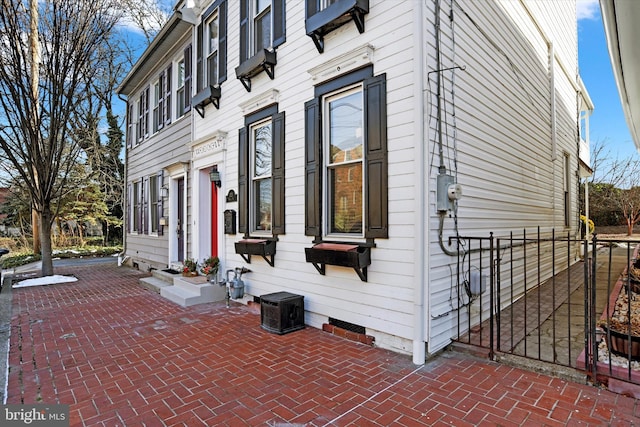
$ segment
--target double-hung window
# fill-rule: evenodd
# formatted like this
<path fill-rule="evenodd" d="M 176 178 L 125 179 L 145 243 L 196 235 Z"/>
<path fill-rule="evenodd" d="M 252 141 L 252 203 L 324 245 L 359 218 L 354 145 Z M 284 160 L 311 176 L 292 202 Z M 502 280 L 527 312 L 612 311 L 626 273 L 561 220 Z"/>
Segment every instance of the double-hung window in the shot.
<path fill-rule="evenodd" d="M 181 117 L 191 109 L 192 83 L 192 46 L 188 45 L 184 50 L 183 57 L 178 62 L 176 68 L 176 89 L 176 116 Z"/>
<path fill-rule="evenodd" d="M 362 83 L 331 94 L 322 98 L 323 117 L 325 117 L 323 135 L 325 135 L 324 146 L 324 180 L 327 184 L 326 201 L 327 234 L 349 234 L 358 237 L 362 237 L 363 209 L 363 189 L 364 135 L 363 131 L 364 121 L 363 96 Z"/>
<path fill-rule="evenodd" d="M 285 23 L 285 0 L 240 0 L 240 62 L 243 62 L 265 49 L 272 50 L 286 41 Z"/>
<path fill-rule="evenodd" d="M 208 86 L 219 86 L 226 80 L 227 76 L 227 0 L 215 0 L 205 11 L 202 16 L 202 21 L 197 28 L 196 61 L 196 92 L 199 93 Z M 189 58 L 191 55 L 191 51 L 189 51 Z"/>
<path fill-rule="evenodd" d="M 271 0 L 254 0 L 253 4 L 254 8 L 253 19 L 253 34 L 254 32 L 252 55 L 263 49 L 269 49 L 272 44 L 271 34 L 272 34 L 271 4 Z"/>
<path fill-rule="evenodd" d="M 251 234 L 265 236 L 272 236 L 284 234 L 284 211 L 285 207 L 284 192 L 284 113 L 277 112 L 277 106 L 272 106 L 245 117 L 245 126 L 239 130 L 239 148 L 238 225 L 239 231 L 247 236 Z"/>
<path fill-rule="evenodd" d="M 162 106 L 161 101 L 162 97 L 161 93 L 162 91 L 161 87 L 162 83 L 161 80 L 157 80 L 153 85 L 153 133 L 157 132 L 162 126 L 160 123 L 161 121 L 161 114 Z"/>
<path fill-rule="evenodd" d="M 176 81 L 177 85 L 176 94 L 176 116 L 180 117 L 184 114 L 185 110 L 185 61 L 183 57 L 182 59 L 178 61 L 176 68 Z"/>
<path fill-rule="evenodd" d="M 148 193 L 149 195 L 150 211 L 149 210 L 150 216 L 149 221 L 151 233 L 157 233 L 159 224 L 158 209 L 159 195 L 158 180 L 157 176 L 151 175 L 148 180 L 149 186 Z"/>
<path fill-rule="evenodd" d="M 135 181 L 131 187 L 132 191 L 131 196 L 132 201 L 131 224 L 131 231 L 137 233 L 142 231 L 142 181 Z"/>
<path fill-rule="evenodd" d="M 137 141 L 140 142 L 144 139 L 148 137 L 149 133 L 149 125 L 148 121 L 149 113 L 149 87 L 145 88 L 139 96 L 139 99 L 137 103 L 138 115 L 138 121 L 136 129 Z"/>
<path fill-rule="evenodd" d="M 272 126 L 271 119 L 255 124 L 250 127 L 250 172 L 251 176 L 250 205 L 253 206 L 250 222 L 251 230 L 257 232 L 271 232 L 272 224 L 272 181 L 271 177 L 272 171 Z"/>
<path fill-rule="evenodd" d="M 315 98 L 305 103 L 305 234 L 315 237 L 317 241 L 328 239 L 344 240 L 351 238 L 387 238 L 388 233 L 387 143 L 386 130 L 386 75 L 372 76 L 372 67 L 367 67 L 315 87 Z"/>
<path fill-rule="evenodd" d="M 219 52 L 218 48 L 219 44 L 219 22 L 217 10 L 206 22 L 206 50 L 207 54 L 206 65 L 207 81 L 209 85 L 213 86 L 218 84 L 218 64 Z"/>

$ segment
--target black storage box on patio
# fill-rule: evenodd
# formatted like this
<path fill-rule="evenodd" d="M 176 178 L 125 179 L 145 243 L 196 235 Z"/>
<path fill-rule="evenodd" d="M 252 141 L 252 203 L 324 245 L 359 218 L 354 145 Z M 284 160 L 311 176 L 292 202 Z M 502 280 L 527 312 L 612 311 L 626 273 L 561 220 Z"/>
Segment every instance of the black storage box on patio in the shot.
<path fill-rule="evenodd" d="M 304 296 L 294 294 L 287 292 L 278 292 L 261 296 L 261 327 L 266 330 L 281 335 L 304 328 Z"/>

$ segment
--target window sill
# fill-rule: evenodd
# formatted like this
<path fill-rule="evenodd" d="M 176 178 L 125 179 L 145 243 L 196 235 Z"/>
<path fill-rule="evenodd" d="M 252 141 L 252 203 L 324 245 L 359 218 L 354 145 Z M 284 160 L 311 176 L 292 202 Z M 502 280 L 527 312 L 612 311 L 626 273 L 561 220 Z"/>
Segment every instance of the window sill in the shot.
<path fill-rule="evenodd" d="M 340 266 L 353 268 L 363 282 L 367 282 L 367 267 L 371 264 L 370 251 L 370 247 L 357 244 L 341 243 L 319 243 L 310 248 L 305 248 L 306 262 L 312 263 L 315 268 L 321 275 L 325 275 L 325 266 L 328 265 Z"/>
<path fill-rule="evenodd" d="M 253 238 L 249 238 L 235 242 L 235 252 L 240 255 L 247 263 L 251 264 L 251 255 L 259 255 L 272 267 L 274 267 L 276 248 L 276 240 Z"/>
<path fill-rule="evenodd" d="M 241 81 L 247 91 L 251 93 L 251 79 L 263 71 L 273 80 L 274 78 L 274 68 L 277 63 L 277 59 L 275 50 L 271 50 L 263 49 L 239 65 L 235 70 L 237 78 Z"/>
<path fill-rule="evenodd" d="M 328 7 L 318 12 L 306 19 L 305 24 L 306 34 L 311 37 L 319 53 L 323 53 L 324 49 L 324 36 L 345 24 L 353 20 L 359 32 L 363 33 L 365 29 L 364 22 L 364 15 L 369 12 L 369 0 L 339 0 Z"/>

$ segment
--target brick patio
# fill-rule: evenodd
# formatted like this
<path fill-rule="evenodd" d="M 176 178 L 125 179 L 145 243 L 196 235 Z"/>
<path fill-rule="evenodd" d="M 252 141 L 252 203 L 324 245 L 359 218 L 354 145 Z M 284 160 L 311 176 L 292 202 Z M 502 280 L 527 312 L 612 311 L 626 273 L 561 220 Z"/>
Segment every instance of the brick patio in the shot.
<path fill-rule="evenodd" d="M 138 285 L 143 273 L 111 264 L 58 268 L 56 273 L 77 275 L 79 282 L 41 287 L 14 289 L 7 403 L 62 403 L 71 405 L 71 425 L 138 426 L 256 426 L 293 425 L 320 426 L 521 425 L 640 425 L 640 408 L 636 400 L 587 385 L 573 383 L 449 351 L 417 368 L 409 357 L 340 338 L 313 327 L 279 336 L 261 329 L 258 309 L 238 304 L 226 308 L 224 302 L 183 308 Z"/>

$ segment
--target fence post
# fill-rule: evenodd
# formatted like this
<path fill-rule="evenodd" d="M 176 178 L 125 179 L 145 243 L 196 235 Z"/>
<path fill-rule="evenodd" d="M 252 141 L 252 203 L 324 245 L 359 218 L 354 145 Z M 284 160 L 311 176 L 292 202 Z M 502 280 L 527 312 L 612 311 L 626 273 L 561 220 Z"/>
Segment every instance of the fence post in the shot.
<path fill-rule="evenodd" d="M 490 274 L 490 328 L 490 347 L 489 356 L 490 360 L 495 360 L 494 347 L 494 324 L 495 316 L 494 314 L 496 310 L 494 306 L 495 275 L 494 272 L 494 242 L 493 231 L 490 234 L 490 260 L 489 264 Z"/>

